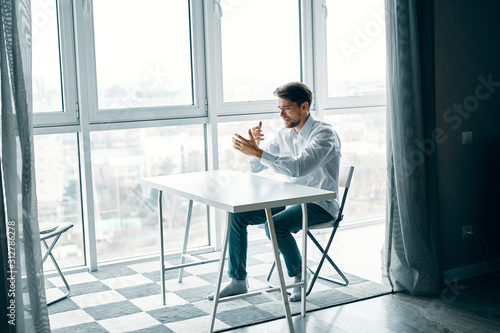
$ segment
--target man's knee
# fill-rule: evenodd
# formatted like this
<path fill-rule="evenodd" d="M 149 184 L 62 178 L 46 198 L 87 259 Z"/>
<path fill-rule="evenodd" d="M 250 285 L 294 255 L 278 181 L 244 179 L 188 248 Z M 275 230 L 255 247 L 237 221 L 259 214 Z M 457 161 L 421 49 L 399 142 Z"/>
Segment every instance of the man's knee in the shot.
<path fill-rule="evenodd" d="M 284 223 L 287 221 L 281 221 L 283 220 L 276 219 L 273 224 L 274 224 L 275 233 L 278 235 L 286 235 L 291 234 L 290 227 L 288 223 Z M 270 239 L 270 232 L 268 223 L 265 224 L 265 229 L 267 237 Z"/>

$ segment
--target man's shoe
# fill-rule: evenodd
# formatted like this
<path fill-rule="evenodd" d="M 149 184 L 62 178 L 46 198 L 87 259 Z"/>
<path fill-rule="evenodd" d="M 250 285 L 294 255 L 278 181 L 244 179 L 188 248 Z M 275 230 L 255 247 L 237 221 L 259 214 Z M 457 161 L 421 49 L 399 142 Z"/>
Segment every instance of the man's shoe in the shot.
<path fill-rule="evenodd" d="M 248 289 L 247 280 L 232 279 L 231 282 L 222 289 L 219 294 L 219 298 L 220 298 L 237 295 L 247 293 Z M 214 298 L 214 293 L 213 293 L 208 296 L 208 300 L 213 300 Z"/>

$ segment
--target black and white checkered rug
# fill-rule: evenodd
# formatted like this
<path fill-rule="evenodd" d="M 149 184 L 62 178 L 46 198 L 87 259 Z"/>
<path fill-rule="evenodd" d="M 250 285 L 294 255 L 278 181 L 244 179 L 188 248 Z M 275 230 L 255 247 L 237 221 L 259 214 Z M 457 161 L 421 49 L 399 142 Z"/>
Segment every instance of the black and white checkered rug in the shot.
<path fill-rule="evenodd" d="M 75 273 L 65 275 L 71 289 L 70 297 L 49 306 L 49 317 L 52 332 L 190 332 L 208 332 L 213 303 L 207 300 L 207 296 L 214 291 L 217 278 L 218 262 L 186 268 L 182 284 L 177 282 L 178 270 L 166 271 L 167 306 L 162 305 L 160 286 L 159 261 L 102 269 L 96 272 Z M 258 295 L 219 304 L 215 324 L 215 330 L 224 330 L 284 317 L 284 311 L 279 292 Z M 319 279 L 307 299 L 307 312 L 378 295 L 390 293 L 389 287 L 344 272 L 351 283 L 345 287 L 324 281 Z M 250 246 L 247 263 L 250 291 L 267 287 L 265 280 L 272 262 L 272 251 L 269 243 Z M 50 277 L 45 280 L 48 300 L 62 295 L 65 289 L 60 277 Z M 290 303 L 292 314 L 300 313 L 300 302 Z M 205 259 L 219 258 L 220 253 L 209 253 L 198 257 Z M 166 265 L 178 264 L 178 259 L 168 260 Z M 223 283 L 229 281 L 226 272 Z M 329 267 L 325 265 L 323 269 L 326 274 Z M 314 263 L 309 262 L 310 266 L 314 268 Z"/>

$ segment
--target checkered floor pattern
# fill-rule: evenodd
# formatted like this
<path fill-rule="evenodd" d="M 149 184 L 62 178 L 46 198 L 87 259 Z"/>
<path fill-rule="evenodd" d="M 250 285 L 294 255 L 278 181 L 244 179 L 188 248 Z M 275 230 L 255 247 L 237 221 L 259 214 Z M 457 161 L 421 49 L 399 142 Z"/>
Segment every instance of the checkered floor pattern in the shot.
<path fill-rule="evenodd" d="M 167 306 L 162 304 L 160 284 L 159 261 L 154 261 L 112 268 L 101 269 L 96 272 L 64 274 L 71 288 L 70 297 L 49 306 L 49 317 L 52 332 L 179 332 L 207 332 L 209 325 L 213 302 L 207 300 L 207 296 L 214 291 L 218 267 L 218 262 L 186 268 L 182 284 L 177 281 L 178 270 L 166 271 Z M 279 293 L 270 293 L 219 304 L 215 325 L 217 331 L 283 317 L 284 313 Z M 389 292 L 388 287 L 348 274 L 350 286 L 344 287 L 318 280 L 307 302 L 307 311 Z M 250 290 L 266 288 L 265 278 L 269 270 L 272 259 L 271 247 L 267 244 L 259 244 L 250 247 L 247 265 Z M 48 301 L 64 293 L 65 289 L 60 277 L 45 278 Z M 219 258 L 220 253 L 211 253 L 198 256 L 203 259 Z M 300 313 L 300 303 L 291 303 L 292 313 Z M 166 261 L 166 266 L 177 264 L 178 258 Z M 228 281 L 226 272 L 223 283 Z"/>

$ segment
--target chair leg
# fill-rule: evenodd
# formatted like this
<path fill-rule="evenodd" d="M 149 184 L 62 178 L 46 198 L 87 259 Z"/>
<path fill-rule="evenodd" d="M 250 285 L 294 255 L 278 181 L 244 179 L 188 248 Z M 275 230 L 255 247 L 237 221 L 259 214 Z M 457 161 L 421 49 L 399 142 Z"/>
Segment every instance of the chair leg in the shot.
<path fill-rule="evenodd" d="M 324 250 L 322 247 L 313 235 L 308 231 L 308 235 L 314 243 L 323 254 L 321 259 L 318 265 L 318 267 L 315 272 L 309 268 L 312 274 L 313 272 L 313 277 L 311 281 L 309 286 L 308 293 L 311 291 L 317 278 L 318 278 L 334 283 L 344 286 L 348 286 L 349 282 L 347 278 L 333 261 L 328 254 L 329 249 L 332 243 L 337 227 L 333 230 L 326 248 Z M 318 275 L 320 271 L 325 259 L 327 259 L 330 264 L 336 271 L 343 281 L 330 279 Z"/>
<path fill-rule="evenodd" d="M 332 232 L 326 247 L 324 250 L 322 247 L 309 230 L 307 233 L 308 235 L 313 242 L 318 248 L 322 252 L 322 256 L 317 268 L 315 272 L 309 267 L 306 268 L 311 272 L 312 276 L 311 280 L 310 280 L 306 294 L 308 296 L 312 290 L 315 283 L 318 278 L 327 281 L 344 286 L 346 286 L 349 284 L 349 280 L 347 278 L 334 262 L 328 254 L 331 245 L 338 226 L 335 226 Z M 335 270 L 342 280 L 336 280 L 327 278 L 319 275 L 319 273 L 324 263 L 325 258 Z M 275 285 L 271 284 L 270 280 L 276 265 L 274 261 L 266 279 L 266 282 L 269 287 L 275 287 Z"/>
<path fill-rule="evenodd" d="M 55 267 L 67 290 L 65 294 L 53 300 L 47 302 L 47 306 L 57 302 L 66 298 L 70 295 L 70 287 L 63 274 L 59 266 L 56 261 L 51 252 L 48 252 L 48 255 L 53 263 Z M 47 244 L 45 240 L 42 241 L 42 242 L 47 250 L 48 251 L 49 250 L 49 246 Z M 57 237 L 52 244 L 55 244 L 59 237 Z M 48 256 L 43 257 L 46 259 L 47 257 Z"/>
<path fill-rule="evenodd" d="M 276 265 L 274 261 L 273 262 L 273 263 L 270 270 L 266 280 L 267 285 L 271 288 L 272 288 L 276 286 L 272 284 L 271 285 L 270 280 L 272 276 L 272 274 Z"/>
<path fill-rule="evenodd" d="M 276 264 L 273 260 L 273 263 L 266 279 L 266 282 L 269 287 L 272 288 L 276 287 L 275 285 L 271 284 L 270 280 L 274 271 Z M 290 295 L 291 295 L 291 293 L 287 291 L 287 294 Z"/>

